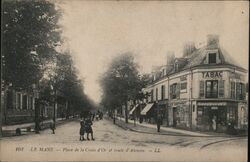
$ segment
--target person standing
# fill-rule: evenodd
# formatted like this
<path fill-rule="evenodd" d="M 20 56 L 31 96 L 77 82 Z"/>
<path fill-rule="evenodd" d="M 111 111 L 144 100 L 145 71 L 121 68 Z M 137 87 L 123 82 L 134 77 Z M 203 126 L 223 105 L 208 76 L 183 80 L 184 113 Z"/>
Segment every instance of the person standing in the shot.
<path fill-rule="evenodd" d="M 215 132 L 217 128 L 215 127 L 217 127 L 216 116 L 213 116 L 212 123 L 213 132 L 214 130 Z"/>
<path fill-rule="evenodd" d="M 52 134 L 55 134 L 55 123 L 53 119 L 52 122 L 50 124 L 50 129 L 52 130 Z"/>
<path fill-rule="evenodd" d="M 84 120 L 81 120 L 80 123 L 80 141 L 84 141 L 85 140 L 84 137 L 85 129 L 85 125 Z"/>
<path fill-rule="evenodd" d="M 91 118 L 92 117 L 88 117 L 85 122 L 85 129 L 87 130 L 85 130 L 87 134 L 87 140 L 90 140 L 89 138 L 89 134 L 91 134 L 91 140 L 92 140 L 96 140 L 93 138 L 93 134 L 92 123 L 93 125 Z"/>
<path fill-rule="evenodd" d="M 162 119 L 160 115 L 158 115 L 157 120 L 157 132 L 160 132 L 160 126 L 162 123 Z"/>

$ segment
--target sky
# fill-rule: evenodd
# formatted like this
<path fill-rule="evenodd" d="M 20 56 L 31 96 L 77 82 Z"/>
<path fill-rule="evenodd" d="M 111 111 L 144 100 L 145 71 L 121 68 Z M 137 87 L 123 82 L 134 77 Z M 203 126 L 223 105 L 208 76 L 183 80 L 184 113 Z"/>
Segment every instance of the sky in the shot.
<path fill-rule="evenodd" d="M 249 10 L 247 1 L 236 2 L 230 1 L 225 2 L 214 1 L 208 2 L 186 1 L 182 2 L 166 1 L 93 1 L 71 0 L 65 0 L 58 3 L 63 10 L 63 14 L 60 23 L 63 29 L 63 35 L 67 40 L 66 46 L 71 50 L 74 62 L 79 72 L 79 77 L 84 79 L 85 93 L 96 103 L 100 102 L 102 92 L 98 81 L 101 75 L 105 72 L 113 57 L 126 52 L 132 52 L 135 56 L 135 60 L 139 63 L 141 72 L 150 72 L 155 65 L 163 65 L 166 61 L 166 55 L 168 51 L 174 51 L 176 57 L 181 57 L 182 53 L 183 45 L 186 41 L 194 41 L 198 47 L 206 44 L 206 36 L 209 34 L 215 34 L 219 35 L 220 45 L 239 63 L 248 70 L 248 57 L 249 47 L 248 49 Z"/>

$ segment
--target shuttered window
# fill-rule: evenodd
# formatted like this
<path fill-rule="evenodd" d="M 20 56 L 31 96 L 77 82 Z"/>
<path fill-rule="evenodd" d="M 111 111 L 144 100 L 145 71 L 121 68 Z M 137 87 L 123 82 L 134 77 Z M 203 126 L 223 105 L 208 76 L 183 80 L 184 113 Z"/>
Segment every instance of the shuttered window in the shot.
<path fill-rule="evenodd" d="M 224 85 L 224 80 L 219 80 L 219 97 L 222 98 L 224 97 L 224 88 L 225 90 Z"/>
<path fill-rule="evenodd" d="M 235 99 L 235 82 L 231 82 L 231 98 L 234 99 Z"/>
<path fill-rule="evenodd" d="M 176 98 L 178 98 L 179 100 L 180 96 L 180 83 L 177 83 L 176 86 Z"/>
<path fill-rule="evenodd" d="M 170 97 L 172 100 L 173 89 L 173 85 L 170 85 Z"/>
<path fill-rule="evenodd" d="M 236 99 L 238 99 L 239 101 L 240 97 L 240 90 L 241 92 L 240 87 L 240 83 L 236 83 Z"/>
<path fill-rule="evenodd" d="M 200 97 L 203 98 L 204 98 L 204 89 L 205 91 L 204 86 L 204 81 L 202 81 L 204 80 L 200 81 Z"/>

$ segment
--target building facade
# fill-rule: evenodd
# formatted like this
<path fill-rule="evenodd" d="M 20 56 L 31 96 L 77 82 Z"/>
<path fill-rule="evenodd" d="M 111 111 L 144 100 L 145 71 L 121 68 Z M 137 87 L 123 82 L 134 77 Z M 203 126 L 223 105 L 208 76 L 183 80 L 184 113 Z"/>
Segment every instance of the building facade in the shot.
<path fill-rule="evenodd" d="M 238 129 L 246 129 L 248 126 L 248 108 L 246 102 L 246 94 L 247 70 L 243 68 L 234 61 L 227 52 L 220 47 L 218 37 L 209 35 L 206 46 L 196 49 L 194 44 L 186 45 L 183 57 L 179 58 L 175 58 L 165 66 L 163 66 L 158 72 L 153 74 L 152 81 L 143 91 L 152 94 L 144 102 L 153 105 L 151 108 L 154 109 L 155 115 L 160 113 L 163 117 L 163 125 L 186 129 L 206 131 L 213 131 L 222 132 L 226 131 L 228 125 L 232 125 Z"/>

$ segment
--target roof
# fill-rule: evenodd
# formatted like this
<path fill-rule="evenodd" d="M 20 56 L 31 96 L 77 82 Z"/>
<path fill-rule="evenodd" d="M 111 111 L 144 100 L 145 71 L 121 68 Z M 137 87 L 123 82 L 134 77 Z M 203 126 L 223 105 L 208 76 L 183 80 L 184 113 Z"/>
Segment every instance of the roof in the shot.
<path fill-rule="evenodd" d="M 227 64 L 239 67 L 243 69 L 245 69 L 244 68 L 240 66 L 241 65 L 237 63 L 227 51 L 220 47 L 218 47 L 213 44 L 212 45 L 206 46 L 205 46 L 194 51 L 190 56 L 188 62 L 182 69 L 186 69 L 191 68 L 197 66 L 203 66 L 203 65 L 207 66 L 208 65 L 204 63 L 204 61 L 206 57 L 207 52 L 205 51 L 213 49 L 218 49 L 219 56 L 221 60 L 221 61 L 220 65 L 224 65 Z"/>

